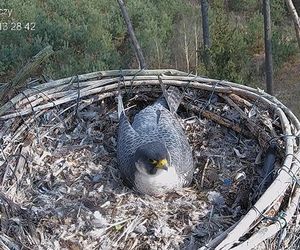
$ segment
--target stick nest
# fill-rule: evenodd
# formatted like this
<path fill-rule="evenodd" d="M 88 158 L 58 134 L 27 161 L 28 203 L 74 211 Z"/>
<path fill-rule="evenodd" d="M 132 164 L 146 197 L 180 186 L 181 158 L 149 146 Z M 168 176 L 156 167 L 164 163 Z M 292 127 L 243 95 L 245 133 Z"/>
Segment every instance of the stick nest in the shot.
<path fill-rule="evenodd" d="M 299 122 L 292 112 L 273 97 L 266 94 L 262 91 L 228 82 L 204 78 L 172 70 L 153 70 L 143 71 L 130 70 L 97 72 L 44 83 L 34 81 L 28 82 L 28 88 L 0 108 L 0 136 L 1 140 L 0 169 L 0 249 L 7 249 L 214 249 L 249 249 L 253 247 L 273 249 L 296 249 L 300 242 L 299 218 L 298 208 L 300 192 L 297 182 L 299 171 Z M 161 83 L 180 87 L 186 93 L 178 112 L 182 124 L 193 150 L 196 167 L 192 185 L 180 191 L 166 194 L 158 198 L 140 195 L 124 186 L 119 175 L 116 159 L 116 130 L 118 122 L 115 97 L 119 87 L 124 97 L 125 107 L 130 117 L 146 106 L 154 102 L 161 94 Z"/>

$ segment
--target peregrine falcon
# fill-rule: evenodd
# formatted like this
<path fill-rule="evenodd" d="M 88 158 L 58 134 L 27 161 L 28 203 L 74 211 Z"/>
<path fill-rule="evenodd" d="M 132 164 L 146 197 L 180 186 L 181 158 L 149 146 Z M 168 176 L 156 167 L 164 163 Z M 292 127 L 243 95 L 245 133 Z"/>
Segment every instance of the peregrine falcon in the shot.
<path fill-rule="evenodd" d="M 190 146 L 179 121 L 176 116 L 176 112 L 182 98 L 181 92 L 175 87 L 169 87 L 169 89 L 153 104 L 145 108 L 135 115 L 132 125 L 129 121 L 125 113 L 121 95 L 118 95 L 118 109 L 119 121 L 117 150 L 118 166 L 122 177 L 126 185 L 141 193 L 156 196 L 174 190 L 179 189 L 190 184 L 194 170 L 192 151 Z"/>

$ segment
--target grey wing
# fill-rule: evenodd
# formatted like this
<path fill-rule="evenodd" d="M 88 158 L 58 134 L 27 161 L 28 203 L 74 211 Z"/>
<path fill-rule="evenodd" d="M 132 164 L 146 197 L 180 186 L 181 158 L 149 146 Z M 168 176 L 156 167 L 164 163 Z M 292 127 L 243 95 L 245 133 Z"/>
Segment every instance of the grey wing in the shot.
<path fill-rule="evenodd" d="M 159 131 L 162 137 L 165 142 L 171 157 L 171 163 L 175 168 L 180 178 L 182 178 L 184 185 L 188 185 L 191 182 L 194 170 L 194 164 L 193 159 L 192 150 L 189 144 L 187 137 L 184 132 L 178 119 L 167 110 L 162 110 L 161 114 L 161 118 L 159 124 Z"/>
<path fill-rule="evenodd" d="M 118 134 L 117 151 L 118 165 L 123 178 L 128 186 L 132 187 L 134 186 L 135 172 L 136 170 L 133 157 L 136 150 L 140 143 L 139 136 L 137 132 L 133 129 L 123 111 L 120 115 L 120 119 L 119 123 Z"/>

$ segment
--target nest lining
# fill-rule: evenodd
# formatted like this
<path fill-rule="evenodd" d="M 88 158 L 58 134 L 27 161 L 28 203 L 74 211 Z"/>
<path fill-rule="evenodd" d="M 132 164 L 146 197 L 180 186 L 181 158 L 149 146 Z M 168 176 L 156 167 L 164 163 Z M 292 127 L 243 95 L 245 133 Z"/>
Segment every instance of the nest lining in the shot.
<path fill-rule="evenodd" d="M 152 102 L 159 96 L 160 89 L 156 71 L 126 72 L 121 77 L 119 72 L 111 71 L 79 76 L 76 82 L 73 77 L 32 87 L 11 100 L 15 107 L 2 115 L 2 134 L 1 182 L 1 214 L 2 220 L 0 241 L 3 246 L 17 249 L 34 247 L 77 249 L 137 248 L 144 249 L 171 249 L 207 246 L 213 248 L 219 244 L 220 249 L 226 249 L 227 234 L 239 226 L 238 221 L 250 210 L 244 218 L 250 215 L 255 218 L 242 228 L 244 237 L 231 240 L 232 244 L 238 240 L 258 245 L 261 241 L 255 239 L 264 228 L 276 227 L 276 223 L 264 220 L 252 212 L 254 204 L 257 211 L 262 205 L 267 207 L 257 213 L 275 217 L 279 211 L 291 209 L 292 216 L 297 206 L 290 203 L 300 197 L 298 188 L 287 183 L 287 188 L 268 204 L 255 203 L 264 190 L 260 184 L 264 176 L 261 169 L 270 140 L 276 141 L 278 155 L 274 171 L 287 166 L 289 154 L 297 149 L 297 141 L 290 136 L 284 138 L 280 136 L 292 133 L 285 112 L 298 133 L 299 125 L 295 117 L 275 100 L 257 92 L 249 92 L 247 87 L 240 87 L 207 79 L 185 76 L 180 72 L 173 72 L 161 71 L 163 83 L 186 87 L 186 95 L 179 114 L 194 151 L 197 166 L 192 187 L 157 198 L 139 195 L 123 186 L 119 178 L 115 157 L 117 119 L 116 115 L 115 90 L 120 81 L 126 85 L 125 101 L 131 115 Z M 290 246 L 296 242 L 292 235 L 281 242 Z M 298 165 L 296 160 L 292 165 L 297 171 Z M 288 231 L 296 224 L 292 221 L 289 225 Z M 272 119 L 276 113 L 280 119 Z M 95 81 L 95 74 L 101 79 Z M 272 241 L 275 247 L 278 242 Z"/>

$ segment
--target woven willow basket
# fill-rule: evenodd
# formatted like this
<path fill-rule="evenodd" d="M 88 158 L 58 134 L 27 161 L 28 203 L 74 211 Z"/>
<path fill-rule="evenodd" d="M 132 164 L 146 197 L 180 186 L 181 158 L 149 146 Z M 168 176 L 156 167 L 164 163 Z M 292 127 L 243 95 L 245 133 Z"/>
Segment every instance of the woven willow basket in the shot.
<path fill-rule="evenodd" d="M 283 242 L 288 233 L 299 224 L 298 208 L 300 192 L 300 188 L 297 182 L 300 167 L 299 162 L 300 156 L 299 143 L 300 123 L 293 113 L 275 98 L 261 91 L 246 86 L 224 81 L 220 81 L 197 76 L 174 70 L 117 70 L 96 72 L 39 84 L 29 83 L 27 88 L 8 102 L 0 109 L 1 135 L 2 139 L 1 144 L 1 177 L 2 183 L 0 189 L 1 218 L 13 220 L 18 217 L 16 211 L 22 210 L 22 201 L 18 209 L 18 200 L 13 195 L 9 195 L 12 189 L 17 188 L 21 176 L 15 168 L 25 165 L 25 158 L 20 157 L 15 166 L 7 167 L 8 159 L 14 155 L 24 153 L 23 149 L 40 139 L 34 132 L 29 134 L 34 122 L 53 108 L 59 111 L 64 104 L 64 111 L 83 109 L 94 103 L 117 96 L 118 90 L 129 89 L 140 92 L 149 93 L 155 85 L 158 91 L 162 85 L 172 85 L 182 87 L 186 90 L 204 91 L 219 96 L 223 101 L 240 115 L 246 125 L 245 132 L 256 138 L 261 148 L 267 150 L 271 143 L 281 143 L 282 152 L 280 160 L 281 165 L 275 174 L 275 178 L 272 183 L 245 215 L 217 236 L 207 242 L 203 249 L 249 249 L 259 246 L 263 242 L 269 239 L 274 239 L 280 235 L 279 240 Z M 279 134 L 272 133 L 272 124 L 266 125 L 256 124 L 249 114 L 245 113 L 243 107 L 249 110 L 263 108 L 269 112 L 277 122 Z M 237 124 L 231 123 L 225 119 L 221 120 L 209 113 L 204 108 L 198 113 L 237 132 L 243 133 Z M 2 249 L 21 249 L 18 245 L 14 245 L 13 240 L 4 235 L 0 237 Z M 31 245 L 39 244 L 29 232 L 24 232 L 31 240 Z M 10 171 L 14 172 L 14 178 L 9 179 Z M 2 233 L 6 225 L 2 224 Z M 266 222 L 266 219 L 271 217 L 272 219 Z M 207 100 L 211 97 L 208 93 Z M 9 139 L 6 137 L 10 133 Z"/>

